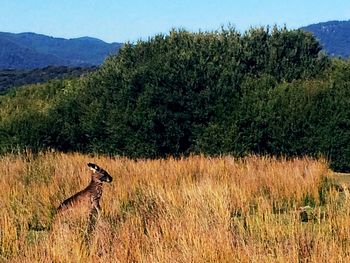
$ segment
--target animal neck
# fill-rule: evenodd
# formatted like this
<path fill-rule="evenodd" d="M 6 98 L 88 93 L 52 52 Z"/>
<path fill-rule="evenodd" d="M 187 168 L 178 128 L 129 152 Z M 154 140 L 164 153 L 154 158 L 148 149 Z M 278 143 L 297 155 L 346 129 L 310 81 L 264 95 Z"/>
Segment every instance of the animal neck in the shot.
<path fill-rule="evenodd" d="M 90 190 L 98 190 L 102 189 L 102 182 L 97 181 L 93 180 L 91 180 L 90 183 L 87 188 Z"/>

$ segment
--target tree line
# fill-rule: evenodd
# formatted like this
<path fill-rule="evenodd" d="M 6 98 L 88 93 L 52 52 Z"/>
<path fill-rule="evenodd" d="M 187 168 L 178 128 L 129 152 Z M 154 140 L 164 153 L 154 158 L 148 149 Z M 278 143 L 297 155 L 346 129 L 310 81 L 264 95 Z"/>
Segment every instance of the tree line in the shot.
<path fill-rule="evenodd" d="M 53 79 L 62 78 L 72 78 L 82 76 L 94 71 L 98 68 L 96 66 L 83 68 L 83 67 L 52 66 L 51 66 L 43 68 L 31 69 L 0 69 L 0 93 L 5 93 L 8 89 L 30 84 L 43 83 Z"/>
<path fill-rule="evenodd" d="M 323 156 L 330 159 L 333 167 L 338 170 L 350 170 L 349 95 L 349 62 L 339 60 L 331 60 L 322 53 L 320 44 L 311 34 L 303 31 L 276 27 L 270 28 L 263 27 L 251 29 L 242 34 L 231 28 L 210 32 L 190 32 L 183 30 L 173 30 L 166 35 L 159 34 L 145 41 L 125 44 L 118 54 L 110 56 L 96 72 L 78 79 L 54 81 L 41 85 L 10 92 L 0 99 L 0 109 L 3 113 L 0 122 L 0 147 L 4 152 L 18 148 L 29 148 L 33 150 L 52 148 L 64 151 L 76 151 L 126 156 L 134 158 L 152 158 L 188 155 L 192 153 L 201 153 L 211 155 L 231 154 L 237 156 L 249 154 L 268 154 L 280 156 Z M 20 106 L 19 111 L 13 110 L 13 102 Z M 21 98 L 32 96 L 30 104 Z"/>

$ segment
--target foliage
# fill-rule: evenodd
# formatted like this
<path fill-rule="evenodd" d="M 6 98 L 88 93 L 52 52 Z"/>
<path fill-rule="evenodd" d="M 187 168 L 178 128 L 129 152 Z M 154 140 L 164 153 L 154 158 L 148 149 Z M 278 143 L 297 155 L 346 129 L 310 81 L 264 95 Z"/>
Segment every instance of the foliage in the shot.
<path fill-rule="evenodd" d="M 271 31 L 263 28 L 249 30 L 244 36 L 232 29 L 208 33 L 191 33 L 183 30 L 171 31 L 168 36 L 158 35 L 147 41 L 140 41 L 134 45 L 126 44 L 120 51 L 118 55 L 110 57 L 98 71 L 87 79 L 83 86 L 83 91 L 77 99 L 84 109 L 81 113 L 82 130 L 88 141 L 87 150 L 138 157 L 151 157 L 186 154 L 198 148 L 196 144 L 211 121 L 220 121 L 228 115 L 235 114 L 243 94 L 242 85 L 247 75 L 253 78 L 268 75 L 279 81 L 314 77 L 327 65 L 327 59 L 319 56 L 320 47 L 310 34 L 299 31 L 291 31 L 275 28 Z M 288 43 L 286 48 L 282 43 Z"/>
<path fill-rule="evenodd" d="M 64 66 L 58 67 L 49 66 L 49 67 L 42 68 L 30 70 L 20 70 L 10 69 L 0 70 L 0 92 L 4 92 L 9 89 L 12 88 L 30 84 L 34 84 L 46 82 L 53 79 L 57 79 L 78 77 L 87 74 L 96 70 L 96 67 L 90 67 L 86 68 L 76 67 L 72 68 Z"/>
<path fill-rule="evenodd" d="M 231 28 L 219 31 L 193 33 L 182 30 L 173 30 L 167 35 L 157 35 L 148 40 L 124 45 L 118 55 L 110 56 L 97 71 L 81 79 L 50 82 L 46 84 L 23 89 L 28 91 L 13 91 L 0 98 L 0 110 L 5 112 L 0 122 L 0 150 L 4 152 L 14 148 L 29 148 L 35 151 L 48 147 L 64 151 L 76 151 L 142 158 L 151 158 L 188 155 L 192 153 L 202 153 L 212 155 L 230 154 L 242 156 L 252 153 L 282 156 L 323 156 L 330 159 L 333 168 L 344 171 L 350 170 L 349 125 L 349 62 L 328 59 L 320 53 L 320 46 L 311 34 L 301 31 L 275 27 L 271 28 L 253 28 L 242 35 Z"/>
<path fill-rule="evenodd" d="M 56 80 L 44 84 L 28 86 L 20 89 L 15 89 L 11 90 L 5 95 L 0 96 L 0 147 L 3 151 L 7 151 L 17 149 L 24 149 L 29 148 L 35 150 L 44 149 L 49 146 L 52 137 L 51 128 L 52 120 L 48 114 L 48 109 L 54 104 L 54 100 L 62 90 L 64 86 L 69 81 Z"/>

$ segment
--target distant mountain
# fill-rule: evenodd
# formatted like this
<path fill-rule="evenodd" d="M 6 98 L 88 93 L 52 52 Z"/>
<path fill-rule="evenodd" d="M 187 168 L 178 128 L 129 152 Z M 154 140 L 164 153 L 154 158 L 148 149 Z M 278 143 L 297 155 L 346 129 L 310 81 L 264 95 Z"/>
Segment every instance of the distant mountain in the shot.
<path fill-rule="evenodd" d="M 0 69 L 5 69 L 9 68 L 18 69 L 28 69 L 41 68 L 49 66 L 54 66 L 87 67 L 101 64 L 108 55 L 112 53 L 116 53 L 122 45 L 121 43 L 107 43 L 99 39 L 88 37 L 83 37 L 72 39 L 56 38 L 34 33 L 21 33 L 17 34 L 4 32 L 0 32 Z"/>
<path fill-rule="evenodd" d="M 318 40 L 319 40 L 323 47 L 326 52 L 331 56 L 339 56 L 343 58 L 350 58 L 350 20 L 348 21 L 332 21 L 309 25 L 300 29 L 313 33 Z"/>

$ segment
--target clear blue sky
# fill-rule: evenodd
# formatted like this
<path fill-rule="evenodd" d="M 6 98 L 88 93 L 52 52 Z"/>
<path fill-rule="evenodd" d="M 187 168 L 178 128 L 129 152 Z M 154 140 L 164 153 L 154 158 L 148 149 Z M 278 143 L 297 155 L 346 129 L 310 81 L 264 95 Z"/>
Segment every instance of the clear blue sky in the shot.
<path fill-rule="evenodd" d="M 0 0 L 0 31 L 13 32 L 35 32 L 57 37 L 72 38 L 82 36 L 96 37 L 109 42 L 117 42 L 134 41 L 141 38 L 145 39 L 157 33 L 166 33 L 172 28 L 183 28 L 193 31 L 218 29 L 223 25 L 231 24 L 241 31 L 247 30 L 250 26 L 271 25 L 276 24 L 280 26 L 286 24 L 288 28 L 295 28 L 313 23 L 331 20 L 350 20 L 350 0 L 235 0 L 223 0 L 219 1 L 199 0 L 58 0 Z"/>

